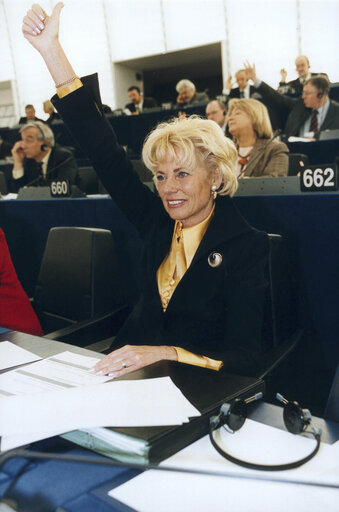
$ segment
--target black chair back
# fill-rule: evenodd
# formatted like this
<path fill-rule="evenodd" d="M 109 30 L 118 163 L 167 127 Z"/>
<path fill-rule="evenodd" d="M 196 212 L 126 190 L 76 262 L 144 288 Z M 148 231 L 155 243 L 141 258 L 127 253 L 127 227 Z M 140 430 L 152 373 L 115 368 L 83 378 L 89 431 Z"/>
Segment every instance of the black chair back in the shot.
<path fill-rule="evenodd" d="M 79 167 L 78 172 L 78 180 L 77 184 L 80 189 L 88 195 L 93 194 L 99 194 L 99 180 L 95 171 L 92 166 L 86 166 L 84 167 Z"/>
<path fill-rule="evenodd" d="M 0 171 L 0 192 L 3 196 L 4 195 L 8 194 L 8 190 L 7 185 L 5 173 L 2 171 Z"/>
<path fill-rule="evenodd" d="M 263 355 L 260 367 L 256 373 L 257 378 L 265 378 L 283 360 L 299 341 L 301 336 L 301 332 L 297 330 L 297 319 L 295 289 L 295 285 L 289 268 L 288 257 L 281 235 L 277 234 L 269 234 L 269 255 L 266 275 L 268 283 L 267 293 L 264 316 L 263 335 Z"/>
<path fill-rule="evenodd" d="M 92 228 L 63 227 L 50 230 L 36 286 L 33 304 L 41 322 L 44 332 L 48 333 L 110 311 L 122 303 L 122 287 L 119 282 L 119 273 L 113 239 L 111 231 Z"/>

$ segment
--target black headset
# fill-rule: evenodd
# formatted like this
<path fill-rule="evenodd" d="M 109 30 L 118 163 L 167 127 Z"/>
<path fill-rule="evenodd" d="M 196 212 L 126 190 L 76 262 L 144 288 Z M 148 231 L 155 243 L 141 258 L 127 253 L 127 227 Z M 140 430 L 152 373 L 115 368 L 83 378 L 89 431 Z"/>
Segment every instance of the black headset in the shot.
<path fill-rule="evenodd" d="M 317 94 L 317 98 L 320 99 L 324 96 L 324 92 L 322 91 Z"/>
<path fill-rule="evenodd" d="M 227 430 L 233 433 L 241 428 L 245 421 L 247 416 L 247 404 L 255 400 L 262 398 L 263 394 L 259 393 L 247 399 L 235 399 L 230 403 L 226 403 L 221 406 L 219 415 L 210 417 L 209 436 L 212 444 L 219 454 L 228 460 L 245 468 L 266 471 L 279 471 L 297 468 L 312 459 L 319 450 L 321 437 L 321 430 L 317 430 L 311 425 L 312 416 L 308 409 L 302 409 L 297 402 L 292 402 L 287 400 L 282 396 L 278 392 L 276 396 L 278 400 L 284 403 L 284 408 L 283 415 L 284 423 L 288 431 L 295 434 L 302 433 L 310 424 L 311 426 L 311 432 L 316 442 L 316 446 L 310 454 L 303 458 L 294 462 L 276 465 L 265 465 L 248 462 L 237 458 L 224 451 L 217 443 L 213 436 L 213 431 L 224 425 Z"/>

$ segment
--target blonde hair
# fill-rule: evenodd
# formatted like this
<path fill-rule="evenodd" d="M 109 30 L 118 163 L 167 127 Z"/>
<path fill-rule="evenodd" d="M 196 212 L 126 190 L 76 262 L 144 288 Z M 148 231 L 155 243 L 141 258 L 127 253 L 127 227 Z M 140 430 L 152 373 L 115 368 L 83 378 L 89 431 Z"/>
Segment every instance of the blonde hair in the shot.
<path fill-rule="evenodd" d="M 49 100 L 47 100 L 43 102 L 43 107 L 44 111 L 51 112 L 55 112 L 54 107 L 51 101 Z"/>
<path fill-rule="evenodd" d="M 247 113 L 250 117 L 252 121 L 253 128 L 258 138 L 271 138 L 273 134 L 271 123 L 269 118 L 268 111 L 265 105 L 259 101 L 254 99 L 234 99 L 229 100 L 227 118 L 229 118 L 233 110 L 237 109 Z"/>
<path fill-rule="evenodd" d="M 237 156 L 237 151 L 233 142 L 225 136 L 221 128 L 214 121 L 203 119 L 198 116 L 194 115 L 183 119 L 175 118 L 167 122 L 161 123 L 149 134 L 145 140 L 142 152 L 142 157 L 146 166 L 155 175 L 159 164 L 167 160 L 181 160 L 188 168 L 193 170 L 197 162 L 201 162 L 208 172 L 212 173 L 218 170 L 222 176 L 222 183 L 217 192 L 221 195 L 228 195 L 233 196 L 237 189 L 238 183 L 235 173 L 235 163 Z"/>

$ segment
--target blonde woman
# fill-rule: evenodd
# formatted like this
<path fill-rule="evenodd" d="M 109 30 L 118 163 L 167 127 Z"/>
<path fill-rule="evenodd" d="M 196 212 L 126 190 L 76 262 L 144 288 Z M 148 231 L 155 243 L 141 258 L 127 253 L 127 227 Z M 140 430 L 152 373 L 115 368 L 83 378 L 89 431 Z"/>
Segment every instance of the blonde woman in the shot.
<path fill-rule="evenodd" d="M 228 118 L 228 129 L 236 142 L 238 153 L 236 168 L 238 178 L 247 177 L 269 177 L 286 176 L 288 173 L 288 154 L 289 150 L 285 144 L 276 140 L 272 140 L 273 133 L 268 113 L 266 106 L 257 100 L 253 99 L 232 99 L 229 103 L 227 118 Z"/>
<path fill-rule="evenodd" d="M 143 159 L 153 173 L 159 196 L 154 194 L 140 182 L 123 149 L 118 145 L 115 135 L 102 112 L 102 106 L 96 74 L 81 80 L 77 78 L 61 47 L 58 37 L 59 16 L 62 6 L 59 2 L 50 17 L 36 3 L 23 19 L 23 31 L 26 38 L 42 55 L 57 87 L 57 94 L 52 100 L 71 132 L 86 152 L 104 185 L 116 203 L 138 230 L 144 242 L 140 280 L 141 293 L 138 302 L 116 338 L 112 351 L 94 367 L 94 371 L 117 377 L 161 360 L 168 360 L 246 374 L 253 373 L 261 350 L 261 336 L 265 287 L 264 273 L 267 260 L 268 245 L 267 234 L 251 228 L 234 207 L 231 198 L 238 185 L 233 169 L 236 157 L 236 149 L 214 122 L 197 118 L 177 120 L 159 126 L 148 136 L 143 149 Z"/>
<path fill-rule="evenodd" d="M 44 113 L 48 114 L 49 116 L 45 123 L 49 124 L 49 125 L 53 123 L 53 121 L 61 119 L 59 114 L 55 112 L 54 107 L 51 101 L 49 100 L 47 100 L 43 102 L 43 109 Z"/>

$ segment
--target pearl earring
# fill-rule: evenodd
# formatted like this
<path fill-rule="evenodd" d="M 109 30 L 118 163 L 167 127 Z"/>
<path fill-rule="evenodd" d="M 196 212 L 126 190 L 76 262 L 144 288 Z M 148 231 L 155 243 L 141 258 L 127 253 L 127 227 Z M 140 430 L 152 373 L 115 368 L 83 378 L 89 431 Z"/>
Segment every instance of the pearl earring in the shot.
<path fill-rule="evenodd" d="M 215 200 L 217 196 L 217 187 L 216 185 L 212 185 L 211 189 L 211 193 L 213 200 Z"/>

